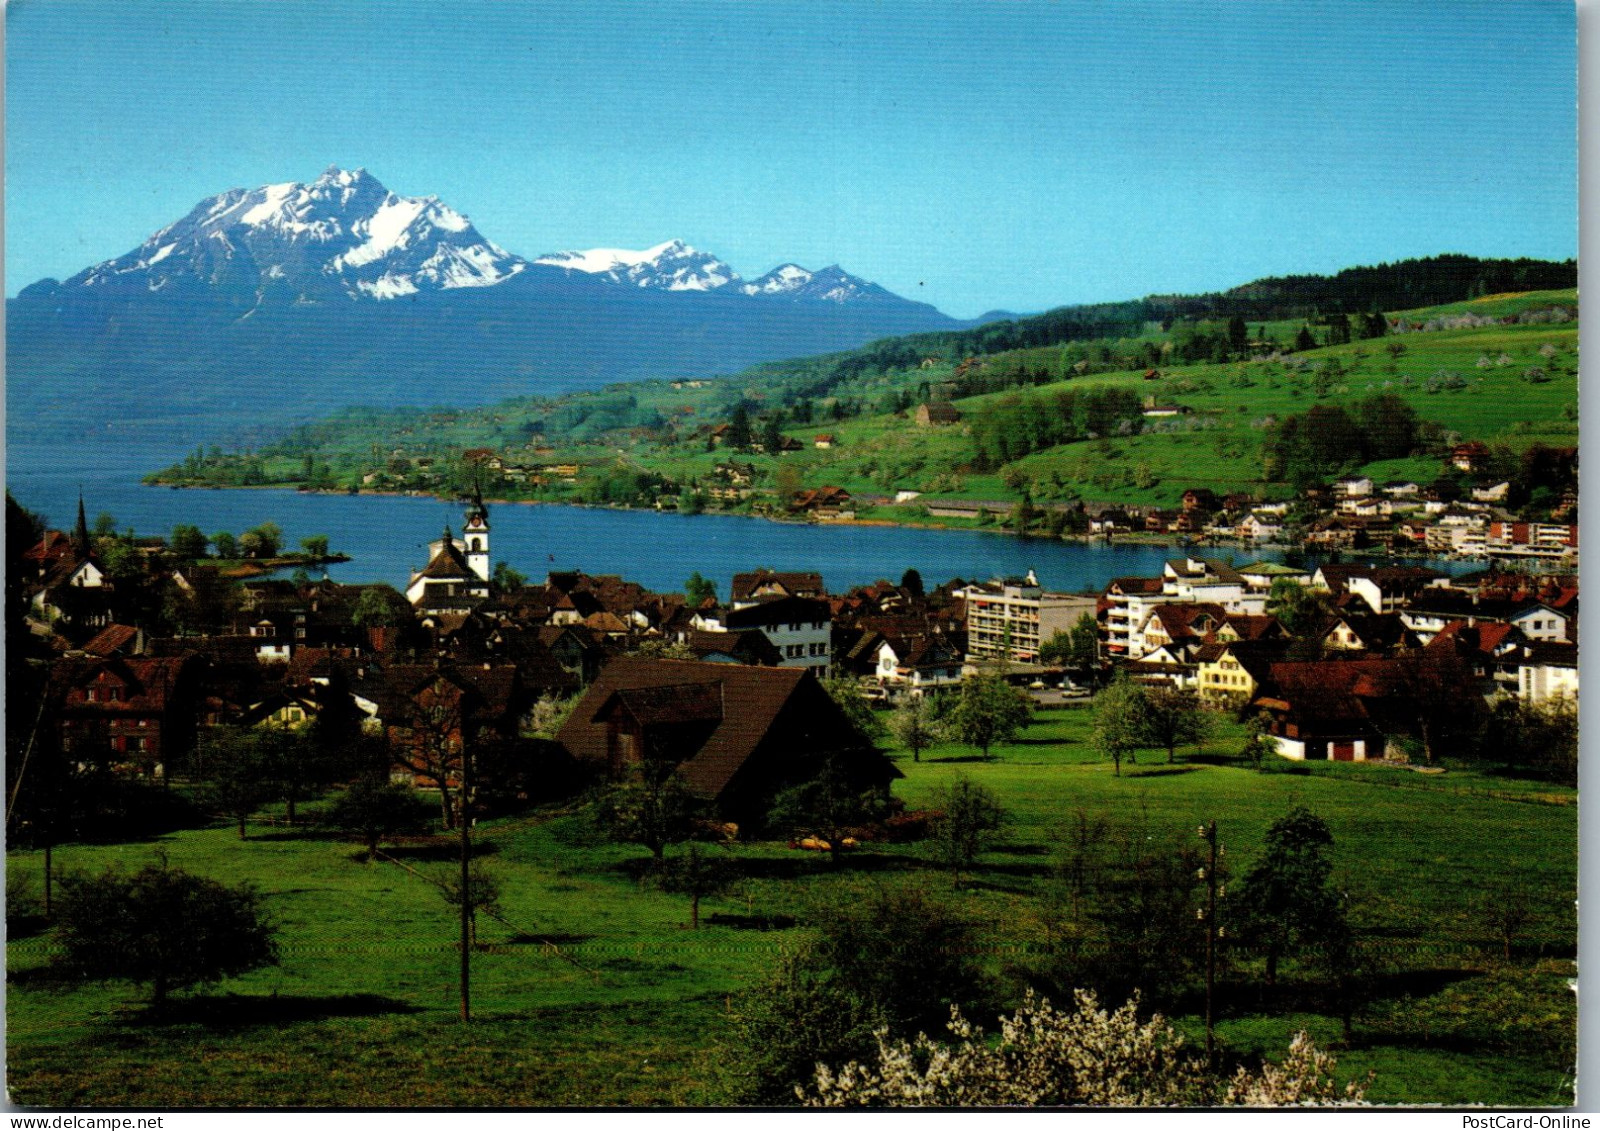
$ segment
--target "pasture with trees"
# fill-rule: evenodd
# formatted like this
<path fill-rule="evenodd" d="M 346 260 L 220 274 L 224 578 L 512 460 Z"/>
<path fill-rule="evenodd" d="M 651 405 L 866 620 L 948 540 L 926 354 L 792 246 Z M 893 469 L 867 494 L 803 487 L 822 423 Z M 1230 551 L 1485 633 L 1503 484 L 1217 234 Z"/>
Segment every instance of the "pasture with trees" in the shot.
<path fill-rule="evenodd" d="M 888 1078 L 877 1032 L 891 1051 L 924 1031 L 953 1063 L 971 1065 L 972 1096 L 1022 1079 L 990 1072 L 989 1043 L 946 1031 L 952 1005 L 976 1028 L 1056 1013 L 1015 1051 L 1042 1064 L 1093 1035 L 1074 990 L 1093 990 L 1109 1025 L 1137 990 L 1141 1027 L 1155 1008 L 1188 1050 L 1203 1047 L 1207 885 L 1196 826 L 1217 819 L 1231 877 L 1219 877 L 1214 1066 L 1198 1084 L 1220 1103 L 1245 1069 L 1237 1095 L 1347 1099 L 1351 1083 L 1372 1103 L 1571 1103 L 1576 792 L 1555 780 L 1443 755 L 1447 774 L 1245 758 L 1246 728 L 1221 718 L 1206 757 L 1165 764 L 1165 750 L 1137 731 L 1124 736 L 1121 776 L 1096 738 L 1096 707 L 1044 709 L 982 762 L 954 732 L 935 738 L 915 759 L 899 739 L 886 739 L 904 777 L 892 787 L 908 818 L 940 809 L 967 781 L 1007 814 L 1003 842 L 979 836 L 954 889 L 939 838 L 904 839 L 882 804 L 845 815 L 861 798 L 835 789 L 836 823 L 859 840 L 846 869 L 787 844 L 790 826 L 740 830 L 737 853 L 703 843 L 692 800 L 651 808 L 621 842 L 566 800 L 477 820 L 471 860 L 494 869 L 495 914 L 472 916 L 472 1023 L 461 1024 L 456 997 L 459 907 L 411 873 L 456 866 L 453 840 L 408 834 L 415 816 L 343 819 L 358 800 L 342 789 L 313 821 L 241 841 L 231 816 L 164 834 L 167 867 L 232 889 L 254 884 L 254 907 L 276 925 L 277 967 L 229 964 L 166 976 L 167 1010 L 130 1029 L 115 1020 L 154 985 L 151 971 L 118 972 L 110 982 L 56 965 L 61 929 L 39 914 L 41 849 L 14 846 L 7 870 L 36 877 L 13 891 L 7 1050 L 12 1093 L 21 1103 L 178 1104 L 200 1091 L 219 1104 L 306 1103 L 318 1106 L 797 1103 L 796 1086 L 820 1103 L 819 1061 L 835 1078 Z M 53 849 L 57 878 L 100 874 L 112 858 L 142 868 L 145 847 L 88 843 L 69 832 Z M 318 831 L 333 823 L 364 842 L 377 830 L 378 859 Z M 1500 878 L 1514 878 L 1522 901 L 1483 901 Z M 809 798 L 809 832 L 832 807 Z M 281 818 L 282 791 L 255 812 Z"/>

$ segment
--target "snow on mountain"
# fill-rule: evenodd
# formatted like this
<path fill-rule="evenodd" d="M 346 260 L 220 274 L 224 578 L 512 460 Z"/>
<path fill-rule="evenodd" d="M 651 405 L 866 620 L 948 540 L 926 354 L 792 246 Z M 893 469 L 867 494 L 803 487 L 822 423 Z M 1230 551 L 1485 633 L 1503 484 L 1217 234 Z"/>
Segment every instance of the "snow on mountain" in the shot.
<path fill-rule="evenodd" d="M 749 283 L 719 258 L 675 239 L 641 250 L 607 248 L 549 253 L 529 262 L 482 237 L 467 218 L 433 197 L 406 197 L 390 191 L 366 170 L 331 167 L 312 183 L 286 182 L 224 192 L 201 202 L 184 218 L 162 229 L 129 253 L 83 271 L 63 287 L 190 295 L 220 292 L 255 309 L 265 302 L 315 302 L 346 298 L 391 300 L 426 292 L 492 287 L 537 266 L 548 281 L 562 279 L 552 268 L 584 274 L 604 283 L 668 292 L 720 292 L 754 298 L 841 304 L 905 302 L 834 265 L 814 272 L 790 262 Z"/>
<path fill-rule="evenodd" d="M 196 282 L 295 290 L 299 299 L 312 299 L 341 294 L 386 299 L 422 291 L 494 285 L 526 269 L 527 263 L 479 235 L 468 219 L 432 197 L 404 197 L 391 192 L 364 170 L 347 171 L 332 166 L 313 182 L 272 184 L 252 190 L 234 189 L 201 202 L 188 216 L 156 233 L 128 254 L 86 270 L 67 283 L 86 287 L 143 285 L 150 291 Z"/>
<path fill-rule="evenodd" d="M 758 278 L 737 288 L 746 295 L 845 303 L 865 300 L 876 301 L 895 297 L 885 289 L 848 273 L 835 264 L 814 272 L 789 262 Z"/>
<path fill-rule="evenodd" d="M 707 291 L 717 289 L 739 280 L 738 274 L 714 256 L 697 250 L 680 240 L 674 239 L 641 251 L 605 248 L 549 253 L 534 260 L 534 264 L 558 267 L 604 277 L 611 281 L 640 287 L 676 291 Z"/>

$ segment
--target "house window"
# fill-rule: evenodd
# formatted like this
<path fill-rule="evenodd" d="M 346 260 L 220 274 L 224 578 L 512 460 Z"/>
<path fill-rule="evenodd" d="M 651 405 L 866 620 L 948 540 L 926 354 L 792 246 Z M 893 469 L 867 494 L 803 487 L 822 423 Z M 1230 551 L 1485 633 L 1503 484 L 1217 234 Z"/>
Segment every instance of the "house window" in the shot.
<path fill-rule="evenodd" d="M 805 645 L 794 644 L 796 645 L 788 645 L 786 653 L 787 657 L 792 658 L 802 658 L 805 654 Z"/>

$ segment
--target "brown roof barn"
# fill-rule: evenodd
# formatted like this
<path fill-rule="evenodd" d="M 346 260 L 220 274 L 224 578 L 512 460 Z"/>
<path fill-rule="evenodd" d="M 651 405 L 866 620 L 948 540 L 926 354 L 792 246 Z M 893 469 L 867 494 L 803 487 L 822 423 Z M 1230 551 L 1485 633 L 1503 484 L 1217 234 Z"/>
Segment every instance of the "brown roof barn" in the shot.
<path fill-rule="evenodd" d="M 849 721 L 814 676 L 804 668 L 775 668 L 627 657 L 610 663 L 573 711 L 556 738 L 577 761 L 617 772 L 643 755 L 675 761 L 690 789 L 715 802 L 725 817 L 743 823 L 760 822 L 777 791 L 814 777 L 829 754 L 839 758 L 863 788 L 884 787 L 900 773 Z"/>

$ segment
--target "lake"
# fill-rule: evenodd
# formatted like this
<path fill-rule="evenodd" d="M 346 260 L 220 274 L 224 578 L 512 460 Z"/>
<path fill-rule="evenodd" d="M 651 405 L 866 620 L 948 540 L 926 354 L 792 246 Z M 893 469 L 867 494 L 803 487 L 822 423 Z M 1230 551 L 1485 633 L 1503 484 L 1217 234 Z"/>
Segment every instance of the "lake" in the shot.
<path fill-rule="evenodd" d="M 897 582 L 905 569 L 915 567 L 930 586 L 955 578 L 980 579 L 1035 571 L 1042 584 L 1057 591 L 1099 591 L 1111 577 L 1157 574 L 1163 561 L 1183 552 L 1168 546 L 1084 544 L 974 532 L 867 526 L 800 525 L 714 514 L 688 515 L 551 505 L 491 504 L 492 556 L 537 581 L 550 569 L 618 574 L 658 591 L 678 590 L 694 570 L 717 582 L 719 595 L 727 596 L 733 573 L 759 568 L 819 571 L 833 593 L 882 578 Z M 459 533 L 461 506 L 430 498 L 304 494 L 285 490 L 180 490 L 142 485 L 141 475 L 180 459 L 191 447 L 123 441 L 85 447 L 23 441 L 7 445 L 7 486 L 22 505 L 46 515 L 54 528 L 71 529 L 81 488 L 90 520 L 105 511 L 140 534 L 168 534 L 176 524 L 194 524 L 206 533 L 239 532 L 270 520 L 282 527 L 288 547 L 313 534 L 327 534 L 333 550 L 351 555 L 352 561 L 329 568 L 330 577 L 343 582 L 385 582 L 400 588 L 426 563 L 428 545 L 447 523 Z M 1226 549 L 1207 553 L 1242 561 L 1282 555 Z M 1470 563 L 1429 563 L 1458 572 Z"/>

